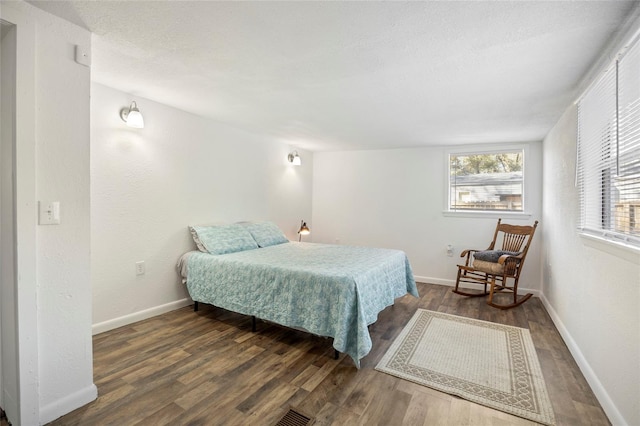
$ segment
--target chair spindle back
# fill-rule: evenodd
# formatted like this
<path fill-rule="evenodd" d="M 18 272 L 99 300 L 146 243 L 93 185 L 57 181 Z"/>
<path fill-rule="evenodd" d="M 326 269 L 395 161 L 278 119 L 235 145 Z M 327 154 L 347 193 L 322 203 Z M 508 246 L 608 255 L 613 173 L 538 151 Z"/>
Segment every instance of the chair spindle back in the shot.
<path fill-rule="evenodd" d="M 511 233 L 504 232 L 503 238 L 502 249 L 507 251 L 520 252 L 523 244 L 527 236 L 528 235 L 522 235 Z"/>
<path fill-rule="evenodd" d="M 522 252 L 525 256 L 537 227 L 538 221 L 535 221 L 534 226 L 523 226 L 506 224 L 502 224 L 499 218 L 494 235 L 493 241 L 490 245 L 489 249 L 494 250 L 500 233 L 502 233 L 502 243 L 501 250 L 517 252 Z"/>

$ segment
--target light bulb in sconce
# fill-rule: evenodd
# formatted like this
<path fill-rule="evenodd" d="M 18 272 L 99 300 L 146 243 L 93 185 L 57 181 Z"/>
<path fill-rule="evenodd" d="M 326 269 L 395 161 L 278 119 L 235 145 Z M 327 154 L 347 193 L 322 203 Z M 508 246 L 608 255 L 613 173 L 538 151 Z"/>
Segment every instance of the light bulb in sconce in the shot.
<path fill-rule="evenodd" d="M 144 128 L 144 122 L 143 117 L 139 110 L 135 101 L 133 101 L 128 109 L 124 107 L 120 112 L 120 116 L 123 121 L 130 127 L 137 128 Z"/>
<path fill-rule="evenodd" d="M 289 153 L 287 157 L 288 162 L 295 166 L 300 166 L 301 164 L 301 159 L 297 152 L 298 151 L 294 151 L 290 153 Z"/>

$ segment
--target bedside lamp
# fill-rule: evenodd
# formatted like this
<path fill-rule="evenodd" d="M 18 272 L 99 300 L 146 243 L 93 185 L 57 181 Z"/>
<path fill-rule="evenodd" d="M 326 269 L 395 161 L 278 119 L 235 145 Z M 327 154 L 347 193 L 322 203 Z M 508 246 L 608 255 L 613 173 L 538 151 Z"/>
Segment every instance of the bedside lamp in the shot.
<path fill-rule="evenodd" d="M 299 236 L 299 243 L 301 240 L 302 235 L 306 235 L 310 234 L 310 230 L 307 226 L 305 221 L 304 223 L 304 220 L 301 220 L 301 223 L 300 228 L 298 232 Z"/>

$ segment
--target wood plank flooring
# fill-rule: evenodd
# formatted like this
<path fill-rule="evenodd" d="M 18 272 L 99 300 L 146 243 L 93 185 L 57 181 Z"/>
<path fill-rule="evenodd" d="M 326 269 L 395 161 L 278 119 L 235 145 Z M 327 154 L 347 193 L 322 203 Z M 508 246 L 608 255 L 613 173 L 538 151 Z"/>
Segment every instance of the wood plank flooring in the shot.
<path fill-rule="evenodd" d="M 535 423 L 469 402 L 374 370 L 375 366 L 418 307 L 427 309 L 530 329 L 552 402 L 558 425 L 594 424 L 609 425 L 606 417 L 539 299 L 534 298 L 514 310 L 502 311 L 487 306 L 482 298 L 467 298 L 453 294 L 450 287 L 418 283 L 420 298 L 405 296 L 379 314 L 378 322 L 370 326 L 374 349 L 362 361 L 361 369 L 356 369 L 351 359 L 343 355 L 334 361 L 331 340 L 261 322 L 256 333 L 251 333 L 251 318 L 205 305 L 197 313 L 188 307 L 95 336 L 94 341 L 94 379 L 100 397 L 95 401 L 49 424 L 58 425 L 272 425 L 292 406 L 316 418 L 316 425 L 531 425 Z"/>

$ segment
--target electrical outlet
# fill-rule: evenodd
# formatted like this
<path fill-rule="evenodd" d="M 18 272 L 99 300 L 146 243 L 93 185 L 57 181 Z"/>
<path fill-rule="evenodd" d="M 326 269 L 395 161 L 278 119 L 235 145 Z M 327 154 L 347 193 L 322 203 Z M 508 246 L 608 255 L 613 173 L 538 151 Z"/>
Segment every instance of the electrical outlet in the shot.
<path fill-rule="evenodd" d="M 139 261 L 135 263 L 136 269 L 136 275 L 144 275 L 145 273 L 145 262 L 143 261 Z"/>
<path fill-rule="evenodd" d="M 448 246 L 447 244 L 447 256 L 452 257 L 453 257 L 453 247 L 450 243 Z"/>

